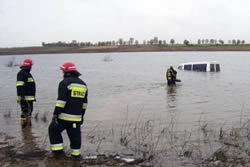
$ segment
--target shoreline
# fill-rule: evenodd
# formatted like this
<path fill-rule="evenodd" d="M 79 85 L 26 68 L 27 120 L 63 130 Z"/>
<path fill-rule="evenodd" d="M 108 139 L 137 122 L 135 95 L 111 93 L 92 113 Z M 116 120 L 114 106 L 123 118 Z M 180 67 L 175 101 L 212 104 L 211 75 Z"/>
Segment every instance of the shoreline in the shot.
<path fill-rule="evenodd" d="M 120 155 L 116 153 L 98 152 L 95 154 L 88 154 L 82 155 L 77 159 L 70 156 L 70 152 L 65 151 L 64 153 L 59 156 L 55 156 L 43 147 L 31 142 L 29 137 L 23 138 L 21 140 L 5 133 L 0 133 L 0 166 L 10 167 L 15 166 L 25 167 L 28 166 L 36 166 L 40 167 L 49 166 L 65 166 L 73 167 L 77 166 L 82 167 L 90 167 L 94 166 L 107 167 L 116 166 L 145 167 L 162 166 L 163 163 L 167 166 L 171 166 L 174 164 L 179 167 L 186 166 L 190 167 L 201 166 L 213 167 L 230 166 L 245 166 L 250 164 L 249 155 L 250 157 L 249 142 L 249 136 L 248 131 L 249 121 L 244 126 L 236 127 L 227 130 L 221 127 L 218 134 L 216 132 L 216 140 L 211 139 L 212 132 L 208 126 L 201 127 L 201 134 L 199 135 L 206 134 L 205 139 L 197 139 L 201 142 L 195 143 L 189 139 L 184 139 L 181 143 L 175 140 L 175 142 L 165 143 L 165 134 L 159 134 L 156 141 L 140 139 L 134 143 L 129 135 L 133 130 L 129 132 L 125 128 L 125 136 L 121 136 L 123 140 L 122 139 L 120 144 L 124 144 L 128 141 L 127 145 L 124 145 L 127 149 L 132 148 L 137 148 L 130 154 Z M 166 135 L 176 135 L 176 133 L 171 134 L 171 133 L 161 131 L 160 133 L 166 133 Z M 150 131 L 143 137 L 150 138 Z M 31 133 L 31 128 L 22 130 Z M 135 134 L 139 134 L 144 131 L 140 130 Z M 141 127 L 148 123 L 144 122 Z M 140 154 L 143 156 L 135 156 Z"/>
<path fill-rule="evenodd" d="M 222 52 L 229 51 L 250 51 L 250 44 L 246 44 L 242 45 L 192 45 L 188 46 L 184 45 L 141 45 L 111 46 L 99 46 L 77 47 L 28 47 L 6 48 L 0 48 L 0 54 L 1 56 L 8 55 L 13 55 L 34 54 L 57 54 L 78 53 L 104 53 L 125 52 L 167 52 L 198 51 L 215 52 L 222 51 Z"/>

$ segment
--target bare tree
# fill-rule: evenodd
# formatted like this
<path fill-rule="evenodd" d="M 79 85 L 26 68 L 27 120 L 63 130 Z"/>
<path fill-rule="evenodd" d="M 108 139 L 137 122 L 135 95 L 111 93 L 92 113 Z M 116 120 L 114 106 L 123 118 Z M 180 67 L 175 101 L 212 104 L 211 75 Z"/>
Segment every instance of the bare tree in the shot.
<path fill-rule="evenodd" d="M 129 39 L 129 45 L 133 45 L 134 41 L 134 39 L 135 38 L 131 37 Z"/>
<path fill-rule="evenodd" d="M 150 40 L 150 45 L 153 45 L 154 43 L 153 39 Z"/>
<path fill-rule="evenodd" d="M 77 42 L 77 40 L 72 40 L 72 44 L 76 44 Z"/>
<path fill-rule="evenodd" d="M 199 44 L 201 44 L 201 40 L 199 38 L 197 42 Z"/>
<path fill-rule="evenodd" d="M 119 45 L 123 45 L 124 43 L 123 38 L 119 38 L 118 41 Z"/>
<path fill-rule="evenodd" d="M 241 40 L 238 39 L 236 42 L 237 45 L 240 45 L 241 44 Z"/>
<path fill-rule="evenodd" d="M 210 39 L 210 44 L 214 44 L 214 39 Z"/>
<path fill-rule="evenodd" d="M 170 42 L 172 45 L 175 44 L 175 40 L 172 38 L 170 41 Z"/>
<path fill-rule="evenodd" d="M 164 41 L 163 39 L 163 45 L 166 45 L 167 44 L 165 39 Z"/>
<path fill-rule="evenodd" d="M 160 45 L 162 45 L 162 40 L 159 40 L 158 43 Z"/>
<path fill-rule="evenodd" d="M 220 39 L 219 42 L 222 46 L 224 43 L 224 41 Z"/>
<path fill-rule="evenodd" d="M 184 44 L 187 46 L 189 46 L 189 41 L 188 40 L 184 40 Z"/>
<path fill-rule="evenodd" d="M 159 41 L 158 42 L 158 37 L 154 37 L 153 40 L 153 44 L 157 45 Z"/>

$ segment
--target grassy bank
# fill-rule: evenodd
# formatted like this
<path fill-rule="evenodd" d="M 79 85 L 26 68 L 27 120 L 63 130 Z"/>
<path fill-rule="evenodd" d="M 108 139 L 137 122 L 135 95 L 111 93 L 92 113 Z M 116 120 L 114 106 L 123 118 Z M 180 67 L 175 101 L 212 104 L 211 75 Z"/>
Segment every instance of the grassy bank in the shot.
<path fill-rule="evenodd" d="M 177 44 L 173 45 L 140 45 L 112 46 L 99 46 L 77 47 L 27 47 L 5 48 L 0 48 L 0 55 L 8 55 L 29 54 L 44 54 L 75 53 L 95 53 L 116 52 L 151 52 L 172 51 L 250 51 L 250 44 L 238 45 L 204 45 L 206 44 L 200 45 L 190 45 L 188 46 L 180 44 Z"/>

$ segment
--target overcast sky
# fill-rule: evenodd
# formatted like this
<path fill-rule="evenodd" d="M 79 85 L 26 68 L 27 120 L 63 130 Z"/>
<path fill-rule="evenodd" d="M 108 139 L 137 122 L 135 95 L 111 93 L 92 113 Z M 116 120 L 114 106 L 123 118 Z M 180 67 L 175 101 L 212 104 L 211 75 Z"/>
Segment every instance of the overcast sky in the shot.
<path fill-rule="evenodd" d="M 88 41 L 93 42 L 118 40 L 118 38 L 128 39 L 132 36 L 140 42 L 151 39 L 156 36 L 160 39 L 165 40 L 169 43 L 170 38 L 174 38 L 177 42 L 182 43 L 185 38 L 194 43 L 199 39 L 221 39 L 227 41 L 231 39 L 240 39 L 250 43 L 250 0 L 0 0 L 0 47 L 31 46 L 40 46 L 42 42 L 54 42 L 61 41 L 70 42 L 74 40 L 82 42 Z"/>

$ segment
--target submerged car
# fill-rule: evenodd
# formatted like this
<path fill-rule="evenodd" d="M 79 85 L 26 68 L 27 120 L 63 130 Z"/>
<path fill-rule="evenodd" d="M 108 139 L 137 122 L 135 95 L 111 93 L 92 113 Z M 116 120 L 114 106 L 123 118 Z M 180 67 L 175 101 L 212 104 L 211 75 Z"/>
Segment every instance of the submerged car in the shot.
<path fill-rule="evenodd" d="M 220 64 L 218 62 L 214 61 L 206 61 L 202 62 L 192 62 L 179 64 L 178 69 L 181 70 L 193 71 L 210 72 L 219 72 L 220 70 Z"/>

